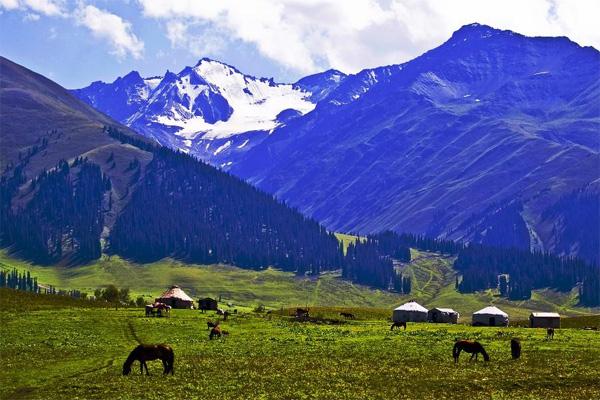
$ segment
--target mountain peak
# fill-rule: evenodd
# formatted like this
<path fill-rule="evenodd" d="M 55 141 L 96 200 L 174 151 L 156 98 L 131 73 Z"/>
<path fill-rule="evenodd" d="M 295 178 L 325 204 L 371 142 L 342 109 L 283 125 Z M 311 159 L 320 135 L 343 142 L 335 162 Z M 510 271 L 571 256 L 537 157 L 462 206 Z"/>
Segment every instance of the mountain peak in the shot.
<path fill-rule="evenodd" d="M 133 70 L 121 78 L 122 80 L 127 81 L 141 81 L 142 79 L 142 78 L 138 71 L 134 70 Z"/>
<path fill-rule="evenodd" d="M 207 57 L 202 57 L 195 65 L 194 67 L 196 67 L 204 63 L 214 63 L 225 64 L 221 62 Z"/>
<path fill-rule="evenodd" d="M 470 24 L 464 25 L 454 32 L 451 37 L 449 41 L 461 40 L 468 39 L 483 39 L 503 33 L 508 33 L 513 34 L 513 32 L 508 30 L 504 31 L 499 29 L 494 28 L 488 25 L 476 23 L 472 23 Z"/>

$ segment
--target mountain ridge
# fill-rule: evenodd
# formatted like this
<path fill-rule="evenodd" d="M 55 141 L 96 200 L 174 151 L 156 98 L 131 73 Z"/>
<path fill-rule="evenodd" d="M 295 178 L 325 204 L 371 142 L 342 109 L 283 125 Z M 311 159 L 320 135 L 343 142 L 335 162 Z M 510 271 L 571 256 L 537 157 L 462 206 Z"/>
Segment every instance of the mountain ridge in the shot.
<path fill-rule="evenodd" d="M 188 149 L 191 153 L 258 186 L 325 224 L 329 229 L 367 233 L 390 229 L 485 243 L 507 245 L 554 251 L 566 255 L 579 255 L 576 243 L 568 251 L 570 239 L 562 230 L 562 223 L 541 216 L 561 198 L 598 180 L 600 110 L 593 104 L 599 104 L 600 95 L 599 52 L 591 47 L 583 47 L 565 37 L 531 37 L 481 24 L 469 24 L 462 27 L 441 45 L 406 63 L 363 70 L 353 75 L 339 75 L 339 82 L 329 88 L 324 84 L 314 108 L 307 113 L 283 112 L 283 121 L 272 130 L 248 132 L 223 138 L 202 139 Z M 327 74 L 335 76 L 336 71 L 326 71 L 317 77 L 327 83 Z M 514 222 L 514 228 L 502 223 L 503 219 Z M 598 258 L 588 251 L 584 256 L 588 259 Z M 309 76 L 298 81 L 297 85 L 313 78 Z"/>

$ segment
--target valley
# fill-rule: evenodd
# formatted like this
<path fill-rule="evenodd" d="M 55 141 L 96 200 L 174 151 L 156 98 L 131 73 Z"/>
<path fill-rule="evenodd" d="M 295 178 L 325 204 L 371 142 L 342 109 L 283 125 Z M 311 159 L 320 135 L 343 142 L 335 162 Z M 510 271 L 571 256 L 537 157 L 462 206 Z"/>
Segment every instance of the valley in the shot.
<path fill-rule="evenodd" d="M 180 286 L 195 300 L 201 297 L 222 298 L 222 305 L 230 301 L 237 307 L 252 309 L 260 305 L 273 309 L 295 307 L 329 307 L 372 308 L 387 312 L 402 303 L 413 299 L 428 307 L 452 307 L 460 312 L 462 321 L 470 321 L 471 313 L 491 304 L 497 305 L 515 319 L 527 319 L 531 311 L 554 311 L 571 316 L 592 314 L 600 311 L 596 308 L 577 306 L 577 291 L 562 293 L 548 289 L 534 290 L 530 300 L 512 301 L 498 296 L 497 290 L 489 290 L 472 293 L 459 293 L 455 287 L 456 272 L 452 267 L 453 258 L 433 253 L 422 252 L 412 249 L 414 260 L 403 267 L 403 272 L 408 273 L 412 281 L 412 290 L 409 296 L 352 283 L 342 279 L 338 271 L 325 272 L 318 277 L 299 277 L 292 273 L 270 268 L 258 271 L 243 269 L 227 265 L 204 265 L 186 264 L 176 260 L 166 259 L 148 264 L 140 264 L 125 260 L 117 256 L 104 256 L 98 260 L 84 266 L 39 266 L 10 257 L 5 251 L 0 251 L 0 268 L 7 270 L 14 268 L 21 271 L 29 271 L 42 284 L 54 286 L 59 289 L 78 290 L 92 295 L 94 290 L 110 284 L 129 288 L 133 299 L 142 296 L 150 303 L 174 283 Z"/>
<path fill-rule="evenodd" d="M 357 320 L 351 321 L 339 320 L 338 312 L 346 308 L 314 308 L 314 315 L 337 323 L 296 323 L 287 313 L 268 315 L 244 309 L 222 324 L 229 336 L 209 341 L 205 323 L 217 317 L 194 310 L 173 310 L 170 318 L 144 318 L 142 309 L 63 308 L 48 297 L 46 303 L 28 311 L 23 311 L 23 305 L 30 301 L 25 295 L 14 297 L 0 296 L 2 331 L 0 338 L 0 357 L 10 368 L 0 369 L 0 397 L 14 399 L 106 398 L 117 399 L 173 399 L 201 397 L 290 399 L 295 398 L 360 399 L 371 398 L 406 398 L 437 399 L 462 397 L 476 399 L 577 399 L 597 398 L 600 394 L 600 371 L 597 367 L 600 345 L 600 336 L 597 331 L 583 330 L 583 326 L 600 324 L 598 317 L 565 319 L 553 340 L 547 340 L 545 330 L 514 326 L 498 329 L 458 325 L 411 323 L 406 330 L 389 331 L 388 313 L 368 308 L 355 309 Z M 147 362 L 151 377 L 140 376 L 136 362 L 130 376 L 122 376 L 122 363 L 139 341 L 150 343 L 169 343 L 175 352 L 174 376 L 161 376 L 162 367 L 158 361 Z M 453 363 L 451 349 L 456 338 L 476 339 L 484 345 L 492 361 L 468 362 L 468 355 L 462 355 L 458 366 Z M 512 360 L 510 354 L 510 337 L 519 337 L 523 346 L 522 359 Z"/>
<path fill-rule="evenodd" d="M 525 400 L 600 399 L 600 37 L 595 33 L 600 4 L 546 0 L 519 2 L 376 0 L 337 1 L 149 0 L 125 1 L 75 0 L 0 0 L 0 49 L 0 400 L 175 400 L 188 399 L 309 400 L 424 399 Z"/>

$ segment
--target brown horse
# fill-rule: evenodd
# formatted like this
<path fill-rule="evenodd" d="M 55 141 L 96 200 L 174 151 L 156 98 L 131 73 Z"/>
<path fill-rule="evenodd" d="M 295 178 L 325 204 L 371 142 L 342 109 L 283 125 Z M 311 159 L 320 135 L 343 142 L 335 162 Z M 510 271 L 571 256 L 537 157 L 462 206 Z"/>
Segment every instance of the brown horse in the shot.
<path fill-rule="evenodd" d="M 151 345 L 140 344 L 130 353 L 123 366 L 123 375 L 128 375 L 131 371 L 131 365 L 136 361 L 140 361 L 140 371 L 142 375 L 145 367 L 146 375 L 150 375 L 147 366 L 146 361 L 150 361 L 158 359 L 162 361 L 164 370 L 162 374 L 167 374 L 170 372 L 173 376 L 174 372 L 174 353 L 171 347 L 165 344 Z"/>
<path fill-rule="evenodd" d="M 222 332 L 220 327 L 218 324 L 211 329 L 209 336 L 209 339 L 212 340 L 214 336 L 215 337 L 217 336 L 220 338 L 222 336 Z"/>
<path fill-rule="evenodd" d="M 554 337 L 555 330 L 552 328 L 547 328 L 547 339 L 553 339 Z"/>
<path fill-rule="evenodd" d="M 404 327 L 404 330 L 408 329 L 407 328 L 407 323 L 405 322 L 395 322 L 391 325 L 390 330 L 392 331 L 396 328 Z"/>
<path fill-rule="evenodd" d="M 464 351 L 472 354 L 470 361 L 474 359 L 476 360 L 479 353 L 483 355 L 485 361 L 489 361 L 490 357 L 489 356 L 483 347 L 479 342 L 476 342 L 464 340 L 461 340 L 456 342 L 453 348 L 453 355 L 455 363 L 458 363 L 460 352 Z"/>
<path fill-rule="evenodd" d="M 511 349 L 512 359 L 516 359 L 520 358 L 521 352 L 521 344 L 519 339 L 515 338 L 511 339 Z"/>
<path fill-rule="evenodd" d="M 339 315 L 347 319 L 351 319 L 354 320 L 355 318 L 354 314 L 346 312 L 340 312 Z"/>

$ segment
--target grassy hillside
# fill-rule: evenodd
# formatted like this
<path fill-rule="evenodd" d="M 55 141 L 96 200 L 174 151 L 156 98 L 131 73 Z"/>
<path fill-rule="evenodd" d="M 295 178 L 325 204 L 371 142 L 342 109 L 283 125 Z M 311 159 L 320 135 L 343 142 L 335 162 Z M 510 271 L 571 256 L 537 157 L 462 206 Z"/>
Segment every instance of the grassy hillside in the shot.
<path fill-rule="evenodd" d="M 358 320 L 331 324 L 298 323 L 287 317 L 250 313 L 236 314 L 221 326 L 231 334 L 226 338 L 209 341 L 205 321 L 215 319 L 216 315 L 190 310 L 173 310 L 171 318 L 145 318 L 141 309 L 126 310 L 67 308 L 27 312 L 0 310 L 3 328 L 0 338 L 0 359 L 11 368 L 0 368 L 0 399 L 63 399 L 67 398 L 154 399 L 210 398 L 229 399 L 358 399 L 409 398 L 432 399 L 455 398 L 488 399 L 590 399 L 600 397 L 600 370 L 596 367 L 600 354 L 600 336 L 598 332 L 579 329 L 560 329 L 552 341 L 545 340 L 545 330 L 520 328 L 476 328 L 462 325 L 410 324 L 407 330 L 390 332 L 388 322 L 380 315 L 363 308 Z M 161 377 L 162 367 L 158 361 L 148 362 L 151 377 L 140 376 L 137 362 L 130 376 L 121 376 L 122 366 L 127 354 L 139 343 L 168 343 L 175 351 L 175 376 Z M 476 339 L 484 345 L 491 357 L 491 362 L 468 362 L 465 354 L 456 366 L 450 354 L 455 338 Z M 521 338 L 523 349 L 522 359 L 515 361 L 510 358 L 510 337 Z M 600 319 L 585 322 L 599 326 Z"/>
<path fill-rule="evenodd" d="M 379 290 L 374 290 L 341 280 L 336 273 L 323 274 L 319 279 L 297 277 L 292 273 L 271 269 L 255 271 L 222 265 L 191 265 L 168 259 L 150 264 L 135 264 L 114 256 L 109 258 L 104 256 L 95 262 L 82 267 L 40 266 L 34 265 L 8 257 L 5 252 L 0 252 L 0 267 L 28 270 L 41 282 L 61 288 L 82 290 L 91 293 L 94 289 L 112 283 L 122 287 L 130 287 L 134 296 L 142 295 L 148 298 L 156 297 L 172 284 L 179 284 L 194 298 L 205 296 L 221 297 L 225 300 L 248 306 L 263 304 L 272 307 L 299 305 L 353 305 L 367 307 L 389 307 L 400 302 L 399 295 Z"/>
<path fill-rule="evenodd" d="M 95 289 L 112 283 L 122 287 L 129 287 L 134 297 L 141 295 L 149 299 L 154 298 L 172 284 L 180 284 L 194 299 L 203 296 L 222 297 L 222 301 L 231 301 L 238 306 L 254 307 L 260 303 L 272 308 L 302 306 L 368 307 L 384 309 L 388 314 L 390 309 L 410 299 L 414 299 L 429 307 L 438 306 L 453 307 L 461 313 L 463 322 L 468 322 L 472 312 L 491 304 L 495 304 L 507 312 L 513 320 L 527 318 L 531 310 L 557 311 L 567 315 L 590 314 L 600 310 L 576 307 L 576 292 L 563 294 L 548 290 L 535 291 L 531 300 L 515 303 L 499 297 L 492 290 L 473 294 L 460 294 L 454 289 L 455 273 L 452 267 L 453 258 L 412 250 L 413 261 L 399 268 L 413 277 L 413 291 L 409 296 L 373 289 L 341 280 L 339 273 L 325 273 L 318 278 L 300 278 L 291 273 L 272 269 L 257 271 L 247 270 L 225 265 L 191 265 L 168 259 L 150 264 L 135 264 L 117 257 L 104 257 L 92 263 L 81 267 L 47 266 L 37 266 L 11 257 L 4 251 L 0 251 L 0 268 L 28 270 L 41 282 L 65 289 L 76 289 L 92 293 Z"/>
<path fill-rule="evenodd" d="M 337 237 L 338 241 L 342 243 L 344 250 L 344 254 L 351 243 L 356 243 L 356 242 L 359 238 L 359 236 L 341 233 L 335 233 L 336 237 Z M 363 241 L 364 237 L 360 237 L 362 242 Z"/>

